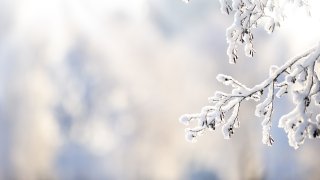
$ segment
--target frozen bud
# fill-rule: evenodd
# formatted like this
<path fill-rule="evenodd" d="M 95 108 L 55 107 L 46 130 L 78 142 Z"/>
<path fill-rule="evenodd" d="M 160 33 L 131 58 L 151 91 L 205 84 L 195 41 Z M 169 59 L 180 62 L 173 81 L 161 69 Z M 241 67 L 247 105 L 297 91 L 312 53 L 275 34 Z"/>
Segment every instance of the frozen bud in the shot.
<path fill-rule="evenodd" d="M 220 100 L 220 98 L 213 96 L 214 97 L 209 97 L 208 99 L 209 103 L 215 103 Z"/>
<path fill-rule="evenodd" d="M 218 91 L 215 92 L 215 97 L 219 99 L 224 98 L 222 97 L 226 97 L 226 94 L 222 92 Z"/>
<path fill-rule="evenodd" d="M 297 104 L 302 101 L 304 101 L 305 96 L 304 98 L 304 96 L 300 91 L 296 90 L 294 91 L 292 91 L 292 95 L 293 101 L 296 105 Z"/>
<path fill-rule="evenodd" d="M 309 97 L 305 97 L 304 100 L 306 108 L 307 107 L 310 105 L 310 101 Z"/>
<path fill-rule="evenodd" d="M 232 4 L 230 4 L 230 1 L 220 0 L 221 8 L 221 12 L 226 14 L 230 14 L 230 13 L 232 10 Z"/>
<path fill-rule="evenodd" d="M 233 95 L 239 95 L 243 94 L 243 89 L 235 88 L 237 89 L 233 89 L 232 92 Z"/>
<path fill-rule="evenodd" d="M 222 74 L 218 74 L 216 78 L 218 81 L 226 85 L 233 85 L 234 83 L 234 81 L 232 77 L 230 76 L 229 76 Z"/>
<path fill-rule="evenodd" d="M 244 48 L 245 52 L 245 55 L 248 57 L 253 57 L 253 55 L 255 52 L 254 48 L 253 47 L 252 43 L 246 43 Z"/>
<path fill-rule="evenodd" d="M 257 105 L 255 111 L 255 116 L 260 117 L 264 116 L 266 111 L 265 110 L 265 105 L 264 107 L 263 103 L 261 103 Z"/>
<path fill-rule="evenodd" d="M 274 31 L 275 27 L 275 23 L 273 18 L 269 18 L 269 22 L 268 20 L 265 24 L 265 29 L 268 33 L 272 33 Z"/>
<path fill-rule="evenodd" d="M 268 20 L 265 24 L 265 29 L 268 33 L 272 33 L 275 29 L 276 27 L 280 27 L 280 23 L 275 21 L 275 19 L 273 18 L 269 18 L 269 22 Z"/>
<path fill-rule="evenodd" d="M 204 126 L 206 122 L 207 116 L 208 111 L 202 111 L 199 115 L 198 122 L 198 126 Z"/>
<path fill-rule="evenodd" d="M 258 94 L 253 94 L 251 97 L 253 100 L 257 102 L 260 101 L 260 95 Z"/>
<path fill-rule="evenodd" d="M 230 122 L 230 121 L 226 123 L 222 126 L 222 130 L 221 128 L 224 138 L 225 139 L 229 139 L 232 137 L 230 136 L 234 134 L 234 127 L 233 122 Z"/>
<path fill-rule="evenodd" d="M 287 75 L 285 78 L 286 83 L 288 84 L 295 83 L 296 82 L 296 78 L 290 75 Z"/>
<path fill-rule="evenodd" d="M 297 77 L 298 81 L 302 82 L 306 80 L 307 78 L 307 73 L 305 70 L 301 72 Z"/>
<path fill-rule="evenodd" d="M 234 25 L 228 28 L 227 29 L 226 36 L 227 34 L 227 42 L 229 43 L 233 43 L 231 44 L 230 45 L 231 47 L 236 48 L 236 44 L 234 44 L 235 40 L 236 41 L 240 34 L 240 32 L 239 28 L 238 28 Z"/>
<path fill-rule="evenodd" d="M 320 129 L 315 129 L 312 134 L 313 138 L 319 137 L 320 133 Z"/>
<path fill-rule="evenodd" d="M 212 121 L 212 122 L 208 124 L 209 131 L 214 131 L 215 129 L 215 121 Z"/>
<path fill-rule="evenodd" d="M 218 81 L 224 83 L 222 82 L 228 81 L 232 79 L 231 77 L 223 74 L 218 74 L 216 78 Z"/>
<path fill-rule="evenodd" d="M 271 76 L 280 68 L 276 67 L 278 66 L 272 65 L 269 70 L 269 75 Z"/>
<path fill-rule="evenodd" d="M 283 95 L 287 93 L 288 93 L 287 88 L 288 87 L 284 86 L 282 87 L 278 90 L 278 91 L 276 95 L 277 98 L 279 98 Z"/>
<path fill-rule="evenodd" d="M 288 117 L 287 116 L 283 116 L 279 119 L 278 126 L 280 128 L 284 128 L 287 133 L 286 128 L 287 130 L 287 125 Z"/>
<path fill-rule="evenodd" d="M 213 112 L 209 112 L 207 115 L 207 124 L 212 123 L 210 122 L 214 121 L 214 119 L 218 116 L 219 116 L 218 112 L 214 111 Z"/>
<path fill-rule="evenodd" d="M 242 40 L 247 43 L 250 43 L 251 41 L 250 34 L 249 36 L 248 30 L 245 30 L 242 35 Z"/>
<path fill-rule="evenodd" d="M 201 113 L 208 113 L 210 111 L 214 110 L 214 107 L 212 106 L 204 106 L 201 111 Z"/>
<path fill-rule="evenodd" d="M 237 50 L 238 52 L 236 45 L 233 45 L 229 44 L 229 46 L 227 50 L 227 54 L 229 58 L 229 63 L 231 64 L 235 64 L 238 58 L 238 55 Z"/>
<path fill-rule="evenodd" d="M 196 138 L 195 140 L 196 136 L 196 133 L 191 131 L 192 130 L 187 129 L 186 132 L 185 136 L 186 140 L 193 143 L 196 142 Z"/>
<path fill-rule="evenodd" d="M 182 115 L 179 119 L 179 122 L 187 126 L 187 124 L 188 126 L 191 119 L 191 116 L 187 114 L 186 115 Z"/>
<path fill-rule="evenodd" d="M 308 132 L 309 138 L 315 138 L 319 137 L 320 133 L 320 129 L 317 127 L 316 123 L 313 123 L 311 121 L 308 127 Z"/>

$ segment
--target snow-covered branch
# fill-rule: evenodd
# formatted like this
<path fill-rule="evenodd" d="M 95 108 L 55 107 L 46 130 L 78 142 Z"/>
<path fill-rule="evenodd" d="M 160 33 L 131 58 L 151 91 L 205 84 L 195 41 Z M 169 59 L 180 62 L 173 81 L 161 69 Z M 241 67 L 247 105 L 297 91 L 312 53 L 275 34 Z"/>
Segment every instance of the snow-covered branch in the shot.
<path fill-rule="evenodd" d="M 226 33 L 228 45 L 227 53 L 229 58 L 230 63 L 234 64 L 238 58 L 238 50 L 239 46 L 244 45 L 245 55 L 249 57 L 253 57 L 254 53 L 256 52 L 253 45 L 253 41 L 254 37 L 252 30 L 260 25 L 264 26 L 266 31 L 270 33 L 274 31 L 276 27 L 279 27 L 285 16 L 283 13 L 284 9 L 289 2 L 293 2 L 299 6 L 303 6 L 308 10 L 309 8 L 307 0 L 284 0 L 280 1 L 276 0 L 220 0 L 221 6 L 221 11 L 226 14 L 234 13 L 234 21 L 232 25 L 228 28 Z"/>
<path fill-rule="evenodd" d="M 293 58 L 280 67 L 272 66 L 270 69 L 268 78 L 259 84 L 251 88 L 247 87 L 230 76 L 219 74 L 216 79 L 222 83 L 232 87 L 231 93 L 221 92 L 217 91 L 214 96 L 209 98 L 210 106 L 203 107 L 200 113 L 196 114 L 188 114 L 181 116 L 180 122 L 188 126 L 191 121 L 198 121 L 198 126 L 186 129 L 186 138 L 194 143 L 196 137 L 203 134 L 206 130 L 214 130 L 218 127 L 221 127 L 224 138 L 229 139 L 234 133 L 235 129 L 240 127 L 239 116 L 239 111 L 243 101 L 253 100 L 260 103 L 256 106 L 255 115 L 263 118 L 262 125 L 262 142 L 270 146 L 273 144 L 274 140 L 271 136 L 271 129 L 273 122 L 272 114 L 275 108 L 274 102 L 276 97 L 279 98 L 288 93 L 292 95 L 293 101 L 295 108 L 287 114 L 282 116 L 279 121 L 278 127 L 283 128 L 288 135 L 289 144 L 295 148 L 302 144 L 306 138 L 319 138 L 320 134 L 320 114 L 313 113 L 310 109 L 310 106 L 313 101 L 318 107 L 320 104 L 320 84 L 318 75 L 316 69 L 319 69 L 320 45 L 318 45 Z M 253 45 L 254 33 L 253 35 L 252 30 L 260 25 L 264 25 L 265 29 L 270 33 L 277 27 L 279 27 L 285 16 L 283 13 L 285 8 L 288 3 L 294 3 L 299 7 L 303 7 L 309 12 L 308 0 L 220 0 L 221 7 L 221 11 L 226 14 L 234 13 L 234 22 L 227 30 L 226 35 L 228 44 L 227 55 L 228 53 L 230 63 L 235 63 L 238 58 L 238 47 L 243 45 L 246 56 L 252 57 L 255 52 Z"/>
<path fill-rule="evenodd" d="M 288 135 L 290 145 L 296 148 L 302 143 L 306 137 L 313 138 L 319 137 L 320 133 L 320 115 L 313 114 L 308 108 L 313 100 L 316 105 L 320 105 L 320 84 L 319 79 L 315 70 L 315 64 L 319 61 L 320 51 L 320 47 L 317 46 L 292 59 L 280 67 L 271 66 L 269 76 L 266 80 L 252 88 L 247 87 L 231 77 L 221 74 L 217 76 L 217 80 L 223 84 L 232 86 L 232 93 L 216 92 L 214 96 L 209 98 L 209 102 L 213 104 L 202 108 L 201 113 L 197 114 L 187 114 L 182 116 L 179 121 L 188 126 L 190 121 L 199 121 L 196 127 L 186 129 L 186 138 L 194 142 L 196 137 L 202 134 L 207 130 L 214 130 L 221 125 L 224 137 L 228 139 L 234 134 L 234 130 L 240 127 L 238 116 L 241 103 L 245 100 L 252 100 L 260 102 L 256 107 L 255 115 L 264 119 L 262 122 L 263 130 L 263 135 L 262 142 L 267 145 L 271 146 L 274 141 L 270 132 L 272 124 L 272 114 L 274 110 L 274 103 L 275 97 L 279 98 L 283 95 L 290 92 L 293 94 L 293 101 L 296 106 L 292 111 L 282 117 L 279 122 L 279 127 L 283 128 Z"/>

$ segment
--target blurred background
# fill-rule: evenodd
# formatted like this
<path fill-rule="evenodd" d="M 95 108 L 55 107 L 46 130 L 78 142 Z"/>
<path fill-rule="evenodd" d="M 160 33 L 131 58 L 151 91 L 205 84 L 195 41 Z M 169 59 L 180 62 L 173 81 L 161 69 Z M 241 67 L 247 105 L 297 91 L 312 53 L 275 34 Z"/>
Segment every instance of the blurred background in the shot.
<path fill-rule="evenodd" d="M 226 53 L 225 29 L 232 23 L 233 18 L 220 13 L 219 0 L 195 0 L 188 4 L 176 0 L 0 0 L 0 179 L 109 179 L 113 180 L 134 179 L 169 180 L 184 179 L 188 180 L 245 179 L 318 179 L 320 174 L 319 140 L 307 140 L 303 146 L 297 150 L 289 147 L 286 135 L 282 129 L 277 128 L 277 121 L 281 115 L 289 111 L 293 106 L 289 97 L 277 101 L 272 132 L 275 142 L 271 148 L 261 143 L 262 134 L 261 119 L 254 116 L 255 102 L 244 102 L 240 116 L 241 128 L 235 131 L 235 136 L 230 140 L 224 140 L 220 130 L 208 133 L 198 139 L 197 143 L 188 143 L 184 137 L 184 126 L 178 122 L 178 118 L 184 113 L 198 113 L 207 103 L 207 98 L 213 95 L 216 90 L 231 90 L 217 83 L 215 76 L 221 72 L 232 76 L 250 87 L 267 78 L 269 66 L 273 64 L 280 65 L 290 58 L 300 53 L 320 39 L 319 17 L 308 18 L 305 12 L 292 11 L 281 28 L 271 35 L 267 34 L 262 28 L 255 30 L 255 42 L 256 55 L 252 60 L 242 56 L 236 65 L 229 65 Z M 314 6 L 319 9 L 318 3 Z"/>

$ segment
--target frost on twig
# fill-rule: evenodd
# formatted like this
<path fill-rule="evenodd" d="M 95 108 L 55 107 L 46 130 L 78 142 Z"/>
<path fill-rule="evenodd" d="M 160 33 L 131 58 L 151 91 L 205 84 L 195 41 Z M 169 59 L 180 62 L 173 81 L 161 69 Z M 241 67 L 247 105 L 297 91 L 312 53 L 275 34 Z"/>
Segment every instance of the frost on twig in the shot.
<path fill-rule="evenodd" d="M 239 116 L 239 110 L 243 101 L 253 100 L 260 103 L 256 106 L 255 115 L 262 118 L 262 142 L 270 146 L 275 142 L 271 135 L 272 119 L 275 98 L 280 98 L 289 92 L 292 96 L 295 107 L 292 111 L 280 118 L 278 126 L 283 129 L 287 133 L 290 145 L 297 149 L 303 143 L 306 138 L 319 138 L 320 134 L 320 114 L 316 114 L 309 109 L 313 101 L 318 107 L 320 104 L 320 84 L 318 75 L 316 71 L 319 62 L 320 50 L 320 46 L 317 46 L 288 61 L 281 67 L 272 66 L 270 69 L 269 77 L 264 81 L 250 89 L 232 77 L 221 74 L 217 76 L 217 80 L 225 85 L 232 87 L 232 91 L 228 93 L 217 91 L 214 96 L 209 98 L 210 106 L 203 107 L 200 113 L 183 115 L 179 121 L 188 126 L 190 121 L 198 121 L 198 126 L 186 129 L 186 138 L 190 141 L 195 142 L 197 136 L 201 135 L 208 130 L 214 130 L 218 127 L 221 127 L 224 138 L 228 139 L 232 137 L 236 129 L 240 127 Z M 251 57 L 256 53 L 253 44 L 254 35 L 252 30 L 260 25 L 264 26 L 266 31 L 270 33 L 274 31 L 276 27 L 280 27 L 280 25 L 285 16 L 283 13 L 285 8 L 288 3 L 293 3 L 300 7 L 304 7 L 310 15 L 309 9 L 308 0 L 220 0 L 221 7 L 221 11 L 226 14 L 234 14 L 234 23 L 228 28 L 226 33 L 228 46 L 227 52 L 230 63 L 236 63 L 238 56 L 238 52 L 239 46 L 244 46 L 245 55 Z M 186 3 L 190 0 L 184 0 Z"/>
<path fill-rule="evenodd" d="M 238 56 L 238 47 L 242 45 L 244 46 L 245 55 L 249 57 L 253 57 L 254 53 L 256 52 L 254 48 L 253 43 L 254 36 L 252 30 L 260 25 L 264 25 L 266 31 L 270 33 L 274 31 L 276 27 L 280 27 L 281 22 L 284 18 L 283 10 L 288 2 L 293 2 L 308 9 L 308 0 L 291 0 L 287 1 L 269 0 L 220 0 L 221 7 L 221 11 L 226 14 L 234 13 L 234 21 L 232 25 L 228 28 L 226 33 L 228 46 L 227 53 L 229 58 L 229 62 L 233 64 L 237 62 Z"/>
<path fill-rule="evenodd" d="M 295 107 L 291 112 L 281 117 L 278 126 L 284 129 L 288 136 L 290 145 L 297 148 L 304 142 L 305 138 L 319 138 L 320 134 L 320 114 L 315 114 L 309 109 L 312 103 L 316 105 L 320 105 L 320 85 L 319 78 L 316 71 L 316 63 L 319 62 L 320 51 L 320 47 L 317 46 L 292 59 L 280 67 L 272 66 L 270 69 L 269 77 L 264 81 L 252 88 L 247 87 L 230 76 L 219 74 L 216 79 L 226 85 L 233 87 L 231 93 L 226 93 L 217 91 L 214 96 L 209 98 L 210 106 L 203 107 L 200 113 L 196 114 L 188 114 L 181 116 L 180 122 L 188 126 L 190 121 L 198 121 L 197 127 L 186 129 L 186 138 L 190 141 L 195 142 L 197 136 L 201 135 L 208 130 L 214 130 L 220 126 L 225 139 L 229 139 L 234 133 L 236 128 L 240 127 L 238 116 L 240 107 L 243 101 L 253 100 L 260 103 L 256 107 L 255 115 L 263 118 L 262 125 L 263 133 L 262 142 L 267 145 L 271 146 L 274 140 L 271 136 L 272 116 L 274 109 L 274 101 L 276 97 L 281 98 L 283 94 L 291 93 Z"/>

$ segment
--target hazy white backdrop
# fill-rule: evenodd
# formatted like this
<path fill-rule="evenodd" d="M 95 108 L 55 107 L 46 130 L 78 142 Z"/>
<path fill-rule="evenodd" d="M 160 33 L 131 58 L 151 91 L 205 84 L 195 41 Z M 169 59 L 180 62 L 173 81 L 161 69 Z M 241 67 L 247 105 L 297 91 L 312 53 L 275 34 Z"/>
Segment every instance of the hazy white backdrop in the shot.
<path fill-rule="evenodd" d="M 185 179 L 316 179 L 320 176 L 319 140 L 309 140 L 298 150 L 289 147 L 285 133 L 278 129 L 276 120 L 272 130 L 275 141 L 273 148 L 262 145 L 260 120 L 253 115 L 255 103 L 246 103 L 241 112 L 241 128 L 237 130 L 232 140 L 224 140 L 219 130 L 199 138 L 196 144 L 187 143 L 184 138 L 184 126 L 178 122 L 180 114 L 198 112 L 202 106 L 207 105 L 207 97 L 213 95 L 215 90 L 228 90 L 216 81 L 215 76 L 219 73 L 226 73 L 251 86 L 266 78 L 270 64 L 280 65 L 290 58 L 320 40 L 320 21 L 317 15 L 319 4 L 314 0 L 315 16 L 311 19 L 301 10 L 288 11 L 288 18 L 283 26 L 272 35 L 268 35 L 262 28 L 256 30 L 255 44 L 257 53 L 254 59 L 249 59 L 242 56 L 237 65 L 229 65 L 226 53 L 225 29 L 232 23 L 232 16 L 227 16 L 220 13 L 218 0 L 194 0 L 188 5 L 178 0 L 0 0 L 0 179 L 162 179 L 166 180 Z M 285 99 L 277 101 L 275 120 L 282 114 L 289 111 L 292 105 Z"/>

